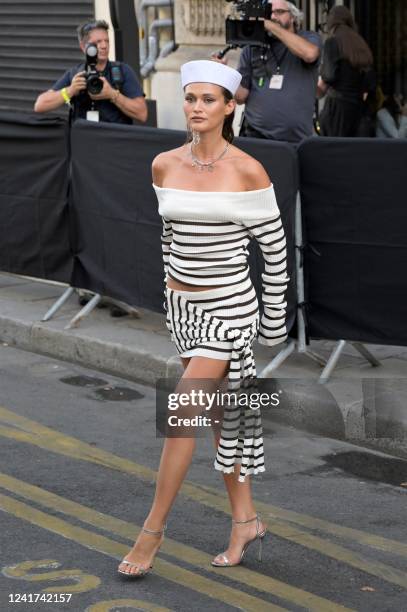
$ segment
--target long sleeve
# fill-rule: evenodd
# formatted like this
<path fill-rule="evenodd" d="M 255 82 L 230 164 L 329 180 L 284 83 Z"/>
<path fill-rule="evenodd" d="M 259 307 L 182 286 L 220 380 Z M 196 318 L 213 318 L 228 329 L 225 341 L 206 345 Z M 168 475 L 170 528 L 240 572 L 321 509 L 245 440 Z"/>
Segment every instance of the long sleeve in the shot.
<path fill-rule="evenodd" d="M 407 138 L 407 118 L 403 116 L 401 118 L 399 127 L 397 127 L 396 123 L 390 113 L 385 109 L 380 109 L 377 114 L 376 117 L 377 126 L 376 131 L 376 137 L 393 138 Z"/>
<path fill-rule="evenodd" d="M 287 272 L 287 264 L 286 241 L 280 215 L 277 208 L 277 213 L 266 220 L 244 222 L 251 236 L 255 238 L 261 248 L 265 263 L 265 270 L 262 276 L 262 299 L 264 310 L 260 323 L 258 340 L 261 344 L 272 346 L 284 341 L 288 337 L 285 323 L 286 309 L 285 293 L 288 281 Z"/>
<path fill-rule="evenodd" d="M 173 237 L 171 221 L 162 216 L 163 226 L 161 238 L 162 249 L 164 268 L 165 278 L 167 275 L 169 265 L 170 248 L 172 241 L 172 235 Z"/>

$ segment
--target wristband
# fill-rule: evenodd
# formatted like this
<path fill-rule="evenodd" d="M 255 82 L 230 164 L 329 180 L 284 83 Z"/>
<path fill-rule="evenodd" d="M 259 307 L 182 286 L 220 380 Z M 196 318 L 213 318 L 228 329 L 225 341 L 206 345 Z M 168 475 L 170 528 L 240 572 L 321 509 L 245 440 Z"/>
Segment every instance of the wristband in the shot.
<path fill-rule="evenodd" d="M 67 88 L 65 87 L 61 90 L 61 94 L 65 103 L 65 104 L 70 105 L 71 98 L 69 96 L 67 92 Z"/>

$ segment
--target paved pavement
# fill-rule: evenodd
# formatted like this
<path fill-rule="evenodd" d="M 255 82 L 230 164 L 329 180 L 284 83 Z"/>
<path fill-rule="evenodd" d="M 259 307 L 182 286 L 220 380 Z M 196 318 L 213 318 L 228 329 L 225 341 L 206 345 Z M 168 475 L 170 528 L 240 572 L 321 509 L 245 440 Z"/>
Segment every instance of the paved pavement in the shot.
<path fill-rule="evenodd" d="M 1 398 L 0 403 L 0 611 L 5 612 L 101 612 L 123 610 L 232 612 L 237 609 L 252 612 L 406 612 L 407 554 L 405 519 L 407 462 L 344 442 L 307 433 L 284 426 L 265 423 L 266 472 L 251 479 L 256 508 L 268 526 L 261 564 L 257 560 L 257 549 L 250 547 L 240 567 L 221 569 L 212 567 L 209 562 L 227 543 L 230 527 L 230 510 L 220 474 L 213 469 L 214 450 L 210 432 L 199 440 L 188 476 L 169 516 L 166 536 L 150 576 L 133 583 L 117 575 L 116 568 L 136 537 L 151 504 L 162 442 L 155 434 L 155 389 L 81 366 L 9 347 L 0 347 Z"/>
<path fill-rule="evenodd" d="M 73 295 L 49 322 L 42 323 L 41 319 L 47 310 L 63 292 L 65 287 L 1 273 L 0 278 L 0 341 L 27 350 L 48 355 L 151 385 L 159 378 L 178 375 L 182 370 L 165 326 L 164 316 L 147 310 L 140 310 L 141 317 L 112 318 L 108 309 L 95 309 L 76 329 L 64 330 L 66 326 L 79 309 L 77 296 Z M 315 361 L 304 355 L 292 354 L 275 372 L 276 384 L 284 390 L 284 401 L 280 407 L 264 417 L 315 433 L 345 439 L 384 450 L 407 458 L 407 347 L 389 346 L 368 346 L 381 363 L 379 367 L 372 368 L 351 345 L 347 345 L 328 384 L 322 385 L 316 383 L 322 369 Z M 268 348 L 256 344 L 255 351 L 257 368 L 259 373 L 279 351 L 281 347 Z M 333 342 L 321 341 L 311 343 L 312 349 L 327 359 L 335 345 Z"/>

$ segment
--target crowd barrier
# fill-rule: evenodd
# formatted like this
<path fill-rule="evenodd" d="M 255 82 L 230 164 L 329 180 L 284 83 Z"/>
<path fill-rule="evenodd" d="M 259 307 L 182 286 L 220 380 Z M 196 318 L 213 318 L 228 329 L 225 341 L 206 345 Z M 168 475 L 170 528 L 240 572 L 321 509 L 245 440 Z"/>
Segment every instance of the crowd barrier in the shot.
<path fill-rule="evenodd" d="M 303 225 L 308 247 L 305 251 L 305 260 L 308 331 L 311 338 L 336 339 L 379 344 L 407 345 L 406 305 L 407 300 L 407 209 L 405 180 L 407 165 L 407 141 L 381 139 L 313 138 L 303 143 L 298 150 L 301 177 L 300 190 L 303 214 Z"/>
<path fill-rule="evenodd" d="M 39 118 L 1 111 L 0 116 L 0 271 L 63 282 L 69 282 L 72 271 L 72 257 L 70 249 L 68 210 L 69 163 L 68 126 L 64 119 Z"/>
<path fill-rule="evenodd" d="M 138 306 L 162 312 L 163 292 L 163 273 L 160 242 L 161 224 L 151 180 L 151 161 L 157 153 L 181 145 L 186 137 L 183 132 L 134 126 L 126 126 L 79 121 L 71 128 L 71 162 L 70 175 L 66 123 L 56 120 L 1 113 L 0 118 L 0 211 L 1 219 L 0 270 L 60 281 Z M 407 292 L 404 270 L 407 260 L 406 209 L 402 184 L 407 158 L 407 142 L 385 140 L 313 138 L 306 141 L 297 150 L 286 144 L 254 139 L 237 139 L 236 144 L 261 161 L 273 180 L 287 238 L 290 284 L 288 290 L 288 327 L 295 336 L 295 315 L 299 306 L 306 308 L 308 337 L 401 345 L 407 345 L 407 328 L 403 325 Z M 263 262 L 260 250 L 253 243 L 250 256 L 253 281 L 259 293 Z M 306 240 L 304 247 L 295 237 L 294 224 L 297 209 L 297 235 L 300 201 Z M 297 297 L 295 251 L 297 255 L 297 273 L 305 265 L 305 297 Z"/>

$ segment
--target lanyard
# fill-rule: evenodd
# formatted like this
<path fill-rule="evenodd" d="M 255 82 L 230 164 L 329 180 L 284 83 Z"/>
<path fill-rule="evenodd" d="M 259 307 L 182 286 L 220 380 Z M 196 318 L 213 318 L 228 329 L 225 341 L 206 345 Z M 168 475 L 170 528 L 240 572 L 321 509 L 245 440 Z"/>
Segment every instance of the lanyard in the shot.
<path fill-rule="evenodd" d="M 270 50 L 273 57 L 276 63 L 276 66 L 277 74 L 280 74 L 280 67 L 282 62 L 285 58 L 286 55 L 288 51 L 288 47 L 285 47 L 279 57 L 276 54 L 273 48 L 273 46 L 270 46 Z"/>
<path fill-rule="evenodd" d="M 276 74 L 279 75 L 280 73 L 280 66 L 286 55 L 288 51 L 288 47 L 285 47 L 279 57 L 276 54 L 271 45 L 262 46 L 259 58 L 263 65 L 263 69 L 265 74 L 270 80 L 273 76 L 273 72 L 270 65 L 268 61 L 268 52 L 269 50 L 276 63 Z M 258 79 L 258 86 L 263 87 L 265 82 L 265 78 L 262 74 Z M 253 59 L 253 55 L 251 55 L 252 61 Z"/>

